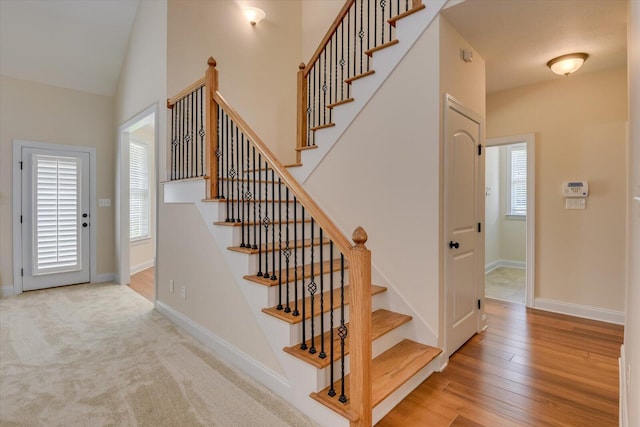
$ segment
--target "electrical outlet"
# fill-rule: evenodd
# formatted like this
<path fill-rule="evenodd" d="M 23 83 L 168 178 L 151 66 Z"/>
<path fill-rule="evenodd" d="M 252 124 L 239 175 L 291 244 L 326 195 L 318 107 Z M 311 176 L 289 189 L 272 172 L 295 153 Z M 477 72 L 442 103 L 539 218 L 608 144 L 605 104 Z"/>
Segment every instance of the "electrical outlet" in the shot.
<path fill-rule="evenodd" d="M 186 299 L 186 288 L 185 286 L 181 286 L 181 297 L 184 299 Z"/>
<path fill-rule="evenodd" d="M 172 279 L 169 280 L 169 284 L 170 292 L 173 293 L 174 291 L 174 280 Z"/>

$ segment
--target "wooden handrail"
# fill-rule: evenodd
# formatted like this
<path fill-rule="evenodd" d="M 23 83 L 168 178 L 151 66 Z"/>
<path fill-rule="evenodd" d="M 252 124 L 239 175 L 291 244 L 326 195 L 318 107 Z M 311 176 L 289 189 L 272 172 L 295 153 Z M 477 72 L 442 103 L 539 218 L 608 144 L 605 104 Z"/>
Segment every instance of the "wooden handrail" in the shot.
<path fill-rule="evenodd" d="M 297 199 L 344 255 L 348 260 L 351 253 L 351 245 L 349 241 L 338 228 L 308 194 L 306 191 L 299 183 L 281 163 L 272 152 L 260 138 L 235 110 L 229 104 L 217 90 L 213 95 L 214 100 L 219 104 L 239 129 L 252 141 L 256 151 L 262 155 L 282 181 L 287 186 Z"/>
<path fill-rule="evenodd" d="M 309 61 L 308 61 L 306 66 L 304 70 L 304 76 L 306 77 L 315 63 L 318 59 L 336 30 L 348 12 L 351 7 L 355 2 L 355 0 L 347 0 L 329 28 L 327 32 Z"/>
<path fill-rule="evenodd" d="M 167 100 L 167 108 L 172 108 L 178 101 L 191 93 L 195 90 L 205 85 L 205 76 L 190 85 L 171 98 Z"/>

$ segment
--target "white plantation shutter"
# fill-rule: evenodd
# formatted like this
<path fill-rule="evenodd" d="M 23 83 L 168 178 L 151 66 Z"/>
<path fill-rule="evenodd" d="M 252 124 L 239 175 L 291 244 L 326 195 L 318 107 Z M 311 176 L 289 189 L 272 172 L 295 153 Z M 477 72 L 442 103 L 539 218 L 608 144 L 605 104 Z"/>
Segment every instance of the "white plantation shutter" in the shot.
<path fill-rule="evenodd" d="M 509 155 L 509 187 L 509 200 L 507 213 L 510 215 L 526 215 L 527 207 L 527 152 L 526 145 L 520 144 L 509 148 Z"/>
<path fill-rule="evenodd" d="M 33 218 L 34 222 L 33 245 L 33 275 L 80 270 L 81 266 L 79 230 L 80 205 L 79 201 L 81 164 L 79 159 L 73 158 L 39 155 L 35 155 L 33 171 L 34 175 L 34 190 Z"/>
<path fill-rule="evenodd" d="M 131 140 L 130 143 L 130 239 L 131 241 L 149 238 L 149 203 L 149 186 L 148 173 L 149 153 L 147 144 Z"/>

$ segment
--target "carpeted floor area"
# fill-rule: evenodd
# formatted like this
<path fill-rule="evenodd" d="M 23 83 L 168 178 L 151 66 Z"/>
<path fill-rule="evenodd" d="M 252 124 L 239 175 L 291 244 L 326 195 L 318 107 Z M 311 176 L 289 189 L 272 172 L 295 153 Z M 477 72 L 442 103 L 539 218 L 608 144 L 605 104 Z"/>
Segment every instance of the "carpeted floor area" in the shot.
<path fill-rule="evenodd" d="M 314 424 L 282 400 L 248 377 L 217 359 L 214 354 L 153 309 L 153 304 L 127 287 L 110 284 L 73 286 L 25 293 L 14 297 L 0 299 L 0 426 L 310 426 Z"/>
<path fill-rule="evenodd" d="M 525 302 L 525 289 L 526 269 L 503 267 L 498 267 L 485 275 L 485 297 L 499 300 L 524 304 Z"/>

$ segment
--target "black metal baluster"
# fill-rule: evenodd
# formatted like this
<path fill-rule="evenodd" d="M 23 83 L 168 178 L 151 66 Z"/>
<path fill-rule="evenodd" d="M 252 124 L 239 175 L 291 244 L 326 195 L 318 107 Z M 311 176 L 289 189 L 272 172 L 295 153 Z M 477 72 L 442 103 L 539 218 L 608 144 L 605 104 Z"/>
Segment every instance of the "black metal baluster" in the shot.
<path fill-rule="evenodd" d="M 196 161 L 195 152 L 196 134 L 194 125 L 197 116 L 195 112 L 195 104 L 194 91 L 189 95 L 191 100 L 191 118 L 189 126 L 190 127 L 189 134 L 190 138 L 191 160 L 189 165 L 190 167 L 190 177 L 195 177 L 195 169 Z"/>
<path fill-rule="evenodd" d="M 360 31 L 358 32 L 358 36 L 360 40 L 360 72 L 362 75 L 363 71 L 363 60 L 365 55 L 364 52 L 363 48 L 364 44 L 364 35 L 363 16 L 364 0 L 360 0 Z"/>
<path fill-rule="evenodd" d="M 302 233 L 301 240 L 302 244 L 301 245 L 302 249 L 301 272 L 302 279 L 301 286 L 302 315 L 302 342 L 300 348 L 305 351 L 308 347 L 306 343 L 306 313 L 305 292 L 305 288 L 304 284 L 305 278 L 305 252 L 304 248 L 305 234 L 305 208 L 301 204 L 301 208 L 302 228 L 301 226 Z"/>
<path fill-rule="evenodd" d="M 257 207 L 257 200 L 259 200 L 259 196 L 256 192 L 256 153 L 255 146 L 252 146 L 252 164 L 253 186 L 253 244 L 252 249 L 258 249 L 257 243 L 258 239 L 257 232 L 258 234 L 257 228 L 258 230 L 259 225 L 256 213 Z"/>
<path fill-rule="evenodd" d="M 313 246 L 314 236 L 315 222 L 313 218 L 311 218 L 311 238 L 310 253 L 311 275 L 308 287 L 310 298 L 310 324 L 311 328 L 310 333 L 311 341 L 309 351 L 310 354 L 316 354 L 315 341 L 315 315 L 314 305 L 315 295 L 317 288 L 315 281 L 314 251 L 314 244 Z"/>
<path fill-rule="evenodd" d="M 222 182 L 223 172 L 223 156 L 222 156 L 224 147 L 222 141 L 221 125 L 222 119 L 222 108 L 218 105 L 216 105 L 216 113 L 218 118 L 215 131 L 217 136 L 217 140 L 218 146 L 215 153 L 217 159 L 217 163 L 218 169 L 216 177 L 211 177 L 211 179 L 217 179 L 218 181 L 216 199 L 225 199 L 224 193 L 224 182 Z M 208 131 L 212 132 L 215 130 L 210 130 Z"/>
<path fill-rule="evenodd" d="M 352 76 L 355 76 L 357 73 L 357 59 L 356 61 L 357 55 L 357 47 L 356 43 L 357 35 L 356 37 L 357 29 L 356 31 L 357 25 L 357 3 L 354 2 L 353 25 L 353 31 L 354 35 L 353 40 L 353 55 L 354 59 L 353 64 L 353 72 Z"/>
<path fill-rule="evenodd" d="M 243 174 L 243 179 L 246 179 L 246 190 L 245 195 L 246 201 L 245 205 L 246 205 L 245 217 L 244 219 L 246 226 L 246 231 L 245 229 L 247 239 L 245 247 L 250 248 L 252 247 L 251 242 L 251 237 L 250 232 L 251 228 L 250 207 L 253 196 L 251 192 L 250 160 L 250 142 L 248 138 L 243 135 L 243 142 L 245 143 L 246 155 L 246 168 Z M 254 237 L 254 243 L 255 241 L 255 235 Z"/>
<path fill-rule="evenodd" d="M 347 328 L 345 324 L 345 317 L 344 312 L 345 308 L 344 293 L 344 254 L 341 253 L 340 258 L 340 269 L 341 281 L 340 285 L 341 299 L 341 306 L 340 304 L 341 314 L 340 325 L 338 329 L 338 334 L 340 338 L 341 356 L 341 394 L 339 397 L 339 402 L 344 403 L 348 402 L 345 393 L 345 340 L 348 334 Z"/>
<path fill-rule="evenodd" d="M 377 36 L 378 32 L 377 27 L 378 21 L 377 23 L 378 17 L 378 7 L 375 3 L 376 0 L 374 0 L 374 42 L 373 44 L 375 48 L 378 44 L 377 39 L 378 41 Z M 380 4 L 383 9 L 384 7 L 384 2 L 388 1 L 386 0 L 380 0 Z M 384 25 L 383 22 L 381 24 Z M 383 21 L 383 17 L 382 20 Z"/>
<path fill-rule="evenodd" d="M 323 359 L 326 358 L 325 346 L 324 333 L 324 258 L 323 251 L 324 253 L 323 240 L 323 229 L 319 226 L 319 240 L 318 244 L 320 255 L 320 314 L 320 349 L 319 358 Z M 330 260 L 329 267 L 329 272 L 332 272 L 332 265 Z M 315 243 L 312 238 L 312 245 Z"/>
<path fill-rule="evenodd" d="M 300 314 L 298 308 L 298 262 L 297 239 L 297 229 L 298 225 L 297 220 L 297 208 L 298 204 L 297 202 L 297 198 L 294 194 L 293 214 L 294 214 L 293 220 L 294 230 L 294 252 L 293 250 L 294 256 L 294 309 L 292 315 L 297 316 Z"/>
<path fill-rule="evenodd" d="M 372 29 L 370 24 L 371 22 L 371 0 L 367 0 L 367 29 L 366 33 L 367 41 L 367 50 L 369 50 L 371 46 L 371 33 Z M 366 68 L 368 72 L 370 65 L 370 56 L 366 54 Z M 377 7 L 375 3 L 376 0 L 373 0 L 374 7 L 377 11 Z M 375 48 L 375 43 L 374 46 Z"/>
<path fill-rule="evenodd" d="M 238 152 L 240 153 L 238 163 L 238 182 L 240 187 L 239 192 L 239 198 L 241 198 L 241 209 L 239 209 L 239 216 L 241 224 L 241 243 L 240 247 L 244 248 L 251 246 L 246 242 L 249 240 L 247 235 L 245 233 L 245 223 L 247 219 L 244 214 L 245 212 L 245 202 L 246 198 L 245 185 L 244 157 L 244 142 L 245 138 L 244 133 L 240 132 L 240 136 L 238 140 L 239 147 Z"/>
<path fill-rule="evenodd" d="M 268 244 L 269 228 L 271 220 L 269 216 L 269 205 L 268 201 L 269 193 L 269 187 L 268 182 L 265 178 L 265 185 L 264 210 L 265 214 L 263 219 L 263 223 L 265 230 L 265 238 L 264 240 L 265 244 L 264 257 L 265 255 L 264 264 L 265 269 L 263 275 L 264 278 L 269 279 L 269 254 L 267 250 Z M 264 177 L 267 178 L 268 176 L 269 168 L 268 164 L 265 159 L 265 169 Z"/>
<path fill-rule="evenodd" d="M 329 277 L 330 281 L 330 323 L 329 327 L 330 331 L 330 387 L 328 393 L 329 397 L 333 397 L 337 394 L 334 388 L 335 377 L 334 374 L 334 370 L 335 354 L 333 342 L 334 340 L 334 277 L 333 268 L 331 268 L 331 272 Z M 334 245 L 333 241 L 329 241 L 329 256 L 331 264 L 333 265 Z"/>
<path fill-rule="evenodd" d="M 386 24 L 389 25 L 388 37 L 388 41 L 390 42 L 392 38 L 392 25 L 389 23 Z M 391 19 L 392 17 L 392 9 L 391 4 L 389 8 L 389 13 L 388 18 Z M 384 44 L 384 39 L 382 41 Z"/>
<path fill-rule="evenodd" d="M 242 144 L 240 143 L 239 131 L 238 127 L 234 122 L 235 134 L 235 139 L 234 144 L 236 147 L 236 165 L 237 165 L 234 179 L 236 180 L 237 198 L 237 210 L 236 223 L 241 223 L 242 221 L 241 217 L 243 210 L 242 210 L 244 201 L 243 200 L 243 196 L 241 190 L 241 182 L 242 176 L 241 172 L 242 164 L 241 150 Z M 242 135 L 241 131 L 240 135 Z"/>
<path fill-rule="evenodd" d="M 225 222 L 233 222 L 233 214 L 231 211 L 231 207 L 233 200 L 232 186 L 229 178 L 230 168 L 229 131 L 229 121 L 228 116 L 225 112 L 223 119 L 223 123 L 222 125 L 225 148 L 225 181 L 226 193 L 227 197 L 225 202 L 226 208 L 226 217 Z M 231 153 L 232 158 L 233 153 Z"/>
<path fill-rule="evenodd" d="M 235 124 L 231 118 L 227 117 L 229 121 L 229 127 L 228 131 L 230 134 L 230 146 L 231 168 L 229 172 L 231 191 L 231 222 L 236 222 L 236 204 L 239 197 L 236 191 L 236 186 L 234 186 L 234 181 L 237 176 L 236 161 L 236 142 L 234 133 L 234 129 L 236 128 Z"/>
<path fill-rule="evenodd" d="M 323 92 L 323 124 L 329 123 L 326 121 L 327 105 L 327 89 L 328 91 L 326 72 L 327 60 L 326 56 L 327 50 L 326 47 L 323 53 L 324 58 L 323 59 L 323 83 L 321 88 Z"/>
<path fill-rule="evenodd" d="M 385 43 L 384 42 L 385 36 L 385 24 L 384 13 L 386 4 L 386 0 L 382 0 L 380 1 L 381 9 L 381 44 Z"/>
<path fill-rule="evenodd" d="M 171 109 L 171 147 L 170 145 L 171 151 L 171 159 L 170 176 L 170 180 L 175 180 L 175 126 L 176 108 L 175 103 Z"/>
<path fill-rule="evenodd" d="M 344 21 L 341 25 L 341 44 L 340 42 L 341 49 L 340 72 L 340 98 L 341 100 L 345 99 L 344 92 L 344 88 L 345 84 L 344 81 L 345 79 L 344 74 L 344 70 L 346 62 L 345 60 L 344 53 L 345 42 L 344 37 L 344 26 L 345 28 Z M 349 92 L 347 92 L 347 96 L 348 98 Z M 349 90 L 347 86 L 347 91 Z"/>
<path fill-rule="evenodd" d="M 289 238 L 289 205 L 290 201 L 289 194 L 289 188 L 285 186 L 286 199 L 285 208 L 286 212 L 285 223 L 285 230 L 286 234 L 285 238 L 286 242 L 286 247 L 283 253 L 285 257 L 286 291 L 286 306 L 283 310 L 287 313 L 291 312 L 290 303 L 289 273 L 290 257 L 291 254 Z M 282 278 L 282 269 L 280 275 Z"/>
<path fill-rule="evenodd" d="M 270 279 L 273 281 L 277 280 L 276 269 L 276 265 L 275 234 L 275 223 L 272 223 L 271 230 L 272 228 L 272 243 L 273 247 L 272 256 L 272 273 Z M 273 168 L 271 171 L 272 187 L 272 220 L 274 221 L 276 220 L 275 209 L 275 195 L 276 197 L 275 188 L 275 176 Z M 278 251 L 282 248 L 278 247 Z"/>
<path fill-rule="evenodd" d="M 204 101 L 204 87 L 200 87 L 200 126 L 199 130 L 200 142 L 200 168 L 201 176 L 204 176 L 205 172 L 204 165 L 205 157 L 204 151 L 205 147 L 204 140 L 207 131 L 212 132 L 210 129 L 206 131 L 204 127 L 204 108 L 205 110 Z M 210 179 L 216 179 L 216 177 L 210 177 Z"/>
<path fill-rule="evenodd" d="M 278 177 L 278 214 L 277 218 L 278 224 L 278 268 L 279 272 L 278 277 L 278 292 L 279 302 L 277 308 L 278 310 L 282 310 L 283 307 L 282 302 L 282 258 L 283 254 L 282 237 L 282 200 L 281 181 Z M 274 175 L 272 170 L 272 180 Z M 274 272 L 275 270 L 275 260 L 274 262 Z"/>
<path fill-rule="evenodd" d="M 199 170 L 199 137 L 198 133 L 199 129 L 199 111 L 200 113 L 199 104 L 199 89 L 197 89 L 192 92 L 194 98 L 193 121 L 193 176 L 198 178 Z"/>
<path fill-rule="evenodd" d="M 311 75 L 311 71 L 306 77 L 307 81 L 307 88 L 308 92 L 307 97 L 307 112 L 306 110 L 307 118 L 307 147 L 315 143 L 312 139 L 312 131 L 311 133 L 312 122 L 311 117 L 312 119 L 313 106 L 312 101 L 310 79 Z"/>
<path fill-rule="evenodd" d="M 178 111 L 177 134 L 177 139 L 178 137 L 176 149 L 177 154 L 176 159 L 177 157 L 177 179 L 182 179 L 182 166 L 181 168 L 182 162 L 181 152 L 182 142 L 182 101 L 180 100 L 177 104 Z"/>
<path fill-rule="evenodd" d="M 257 277 L 263 277 L 262 268 L 262 206 L 261 202 L 262 194 L 262 182 L 259 170 L 262 163 L 262 158 L 260 154 L 258 156 L 258 165 L 254 164 L 254 171 L 257 167 L 258 171 L 258 192 L 254 196 L 255 203 L 257 203 L 258 213 L 257 225 L 258 231 L 258 261 L 259 263 Z"/>
<path fill-rule="evenodd" d="M 191 138 L 190 135 L 190 97 L 188 94 L 185 98 L 185 116 L 184 139 L 184 152 L 185 156 L 184 173 L 185 178 L 191 177 L 189 176 L 190 170 L 189 166 L 190 162 L 189 151 Z"/>

